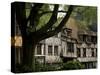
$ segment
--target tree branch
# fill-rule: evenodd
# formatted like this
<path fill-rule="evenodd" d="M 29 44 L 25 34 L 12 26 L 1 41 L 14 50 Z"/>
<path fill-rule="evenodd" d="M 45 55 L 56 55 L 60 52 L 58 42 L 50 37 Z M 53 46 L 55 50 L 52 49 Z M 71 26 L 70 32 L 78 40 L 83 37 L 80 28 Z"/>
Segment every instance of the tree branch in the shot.
<path fill-rule="evenodd" d="M 52 11 L 47 11 L 43 12 L 39 15 L 42 16 L 46 14 L 54 12 Z M 59 13 L 67 13 L 67 11 L 60 10 L 60 11 L 57 12 Z"/>
<path fill-rule="evenodd" d="M 62 28 L 67 22 L 73 10 L 73 6 L 72 5 L 70 6 L 69 7 L 68 11 L 66 15 L 61 22 L 58 27 L 55 28 L 55 30 L 49 31 L 48 32 L 43 34 L 40 39 L 41 40 L 48 38 L 55 35 L 56 34 L 60 32 Z"/>
<path fill-rule="evenodd" d="M 39 35 L 44 33 L 48 31 L 47 30 L 51 28 L 57 20 L 57 10 L 58 12 L 59 5 L 56 4 L 54 8 L 53 14 L 52 15 L 48 23 L 41 28 L 41 29 L 36 31 L 35 34 L 39 34 Z M 33 34 L 35 32 L 30 33 Z"/>
<path fill-rule="evenodd" d="M 54 32 L 57 33 L 60 31 L 61 31 L 62 27 L 66 24 L 69 19 L 70 16 L 73 10 L 73 6 L 71 6 L 73 5 L 69 6 L 68 11 L 66 15 L 61 22 L 58 27 L 55 28 Z"/>
<path fill-rule="evenodd" d="M 29 17 L 27 18 L 27 22 L 30 21 L 30 26 L 32 26 L 32 28 L 36 28 L 36 25 L 39 25 L 37 24 L 39 20 L 39 13 L 38 12 L 43 5 L 42 3 L 37 4 L 39 3 L 37 3 L 35 4 L 34 5 L 31 10 L 30 13 Z"/>

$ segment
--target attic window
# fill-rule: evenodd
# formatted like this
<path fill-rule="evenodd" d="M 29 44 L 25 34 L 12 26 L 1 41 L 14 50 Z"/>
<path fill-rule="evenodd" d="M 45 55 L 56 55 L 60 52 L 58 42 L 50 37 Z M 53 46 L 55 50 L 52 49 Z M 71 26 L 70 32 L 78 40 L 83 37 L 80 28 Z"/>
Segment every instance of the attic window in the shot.
<path fill-rule="evenodd" d="M 65 34 L 67 33 L 67 29 L 65 28 L 63 31 L 64 35 Z"/>
<path fill-rule="evenodd" d="M 69 30 L 67 33 L 67 36 L 71 36 L 71 32 Z"/>
<path fill-rule="evenodd" d="M 71 29 L 67 29 L 67 36 L 71 36 L 72 30 Z"/>

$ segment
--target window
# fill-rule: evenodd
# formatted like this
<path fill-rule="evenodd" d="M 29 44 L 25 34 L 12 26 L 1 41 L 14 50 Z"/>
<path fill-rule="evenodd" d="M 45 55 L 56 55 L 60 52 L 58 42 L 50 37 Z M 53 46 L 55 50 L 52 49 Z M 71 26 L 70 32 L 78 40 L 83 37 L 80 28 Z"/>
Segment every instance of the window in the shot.
<path fill-rule="evenodd" d="M 95 36 L 95 43 L 97 43 L 97 36 Z"/>
<path fill-rule="evenodd" d="M 86 48 L 83 48 L 83 57 L 86 57 Z"/>
<path fill-rule="evenodd" d="M 79 35 L 79 40 L 82 41 L 83 41 L 83 36 L 81 35 Z"/>
<path fill-rule="evenodd" d="M 52 46 L 48 46 L 48 55 L 52 55 Z"/>
<path fill-rule="evenodd" d="M 83 41 L 86 42 L 87 41 L 86 38 L 87 38 L 86 35 L 83 35 Z"/>
<path fill-rule="evenodd" d="M 67 36 L 71 36 L 72 32 L 72 30 L 71 29 L 67 29 Z"/>
<path fill-rule="evenodd" d="M 97 49 L 96 47 L 95 57 L 97 57 Z"/>
<path fill-rule="evenodd" d="M 91 42 L 91 37 L 89 35 L 87 38 L 88 43 L 89 42 Z"/>
<path fill-rule="evenodd" d="M 71 36 L 71 31 L 67 31 L 67 36 Z"/>
<path fill-rule="evenodd" d="M 68 52 L 74 52 L 74 43 L 68 42 L 67 41 Z"/>
<path fill-rule="evenodd" d="M 54 46 L 54 55 L 58 55 L 58 46 Z"/>
<path fill-rule="evenodd" d="M 80 48 L 77 48 L 77 57 L 81 57 L 81 53 Z"/>
<path fill-rule="evenodd" d="M 93 43 L 97 43 L 97 37 L 96 36 L 92 36 L 91 39 L 92 44 Z"/>
<path fill-rule="evenodd" d="M 94 49 L 92 47 L 91 52 L 91 56 L 94 57 Z"/>
<path fill-rule="evenodd" d="M 41 48 L 41 44 L 38 44 L 37 47 L 37 54 L 40 55 L 42 54 Z"/>

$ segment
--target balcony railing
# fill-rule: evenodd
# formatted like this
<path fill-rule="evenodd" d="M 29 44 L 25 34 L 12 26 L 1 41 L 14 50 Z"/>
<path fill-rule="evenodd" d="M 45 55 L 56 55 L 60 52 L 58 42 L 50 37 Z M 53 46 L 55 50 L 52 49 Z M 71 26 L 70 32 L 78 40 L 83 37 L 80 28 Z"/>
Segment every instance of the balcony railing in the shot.
<path fill-rule="evenodd" d="M 81 62 L 86 62 L 97 61 L 97 57 L 83 57 L 85 58 L 78 57 L 80 58 L 76 58 Z"/>

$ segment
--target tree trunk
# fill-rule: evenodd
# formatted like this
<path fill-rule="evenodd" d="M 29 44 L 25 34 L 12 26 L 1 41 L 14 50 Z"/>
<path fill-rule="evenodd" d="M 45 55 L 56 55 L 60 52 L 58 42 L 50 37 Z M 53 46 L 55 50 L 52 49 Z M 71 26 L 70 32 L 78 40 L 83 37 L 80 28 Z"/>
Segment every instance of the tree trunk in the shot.
<path fill-rule="evenodd" d="M 23 39 L 23 65 L 22 63 L 23 67 L 23 71 L 26 72 L 30 72 L 35 71 L 35 55 L 34 57 L 35 53 L 36 43 L 33 39 L 29 39 L 25 37 Z M 32 42 L 32 40 L 33 40 L 33 41 Z"/>

